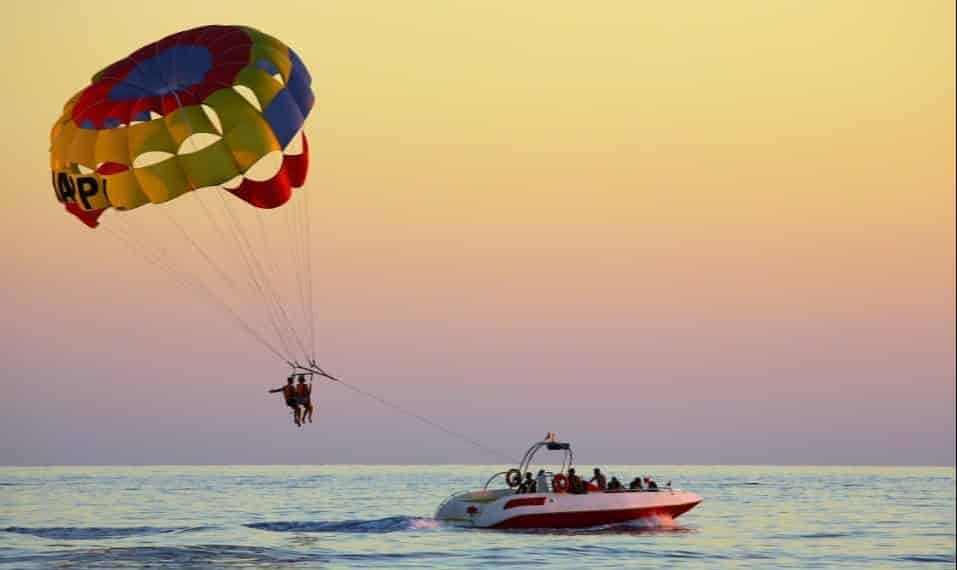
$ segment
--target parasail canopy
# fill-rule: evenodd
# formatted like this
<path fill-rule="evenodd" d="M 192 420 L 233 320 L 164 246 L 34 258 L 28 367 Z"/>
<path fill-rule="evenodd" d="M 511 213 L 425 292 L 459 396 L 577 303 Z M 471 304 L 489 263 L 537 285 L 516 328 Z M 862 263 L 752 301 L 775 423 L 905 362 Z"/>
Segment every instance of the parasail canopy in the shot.
<path fill-rule="evenodd" d="M 51 132 L 50 157 L 54 192 L 66 209 L 90 227 L 96 227 L 100 216 L 106 209 L 131 210 L 150 203 L 160 204 L 202 188 L 221 188 L 258 208 L 275 208 L 289 201 L 293 189 L 304 185 L 308 164 L 308 143 L 301 129 L 314 104 L 310 73 L 296 53 L 278 39 L 246 26 L 210 25 L 182 31 L 145 46 L 96 73 L 88 85 L 67 101 Z"/>

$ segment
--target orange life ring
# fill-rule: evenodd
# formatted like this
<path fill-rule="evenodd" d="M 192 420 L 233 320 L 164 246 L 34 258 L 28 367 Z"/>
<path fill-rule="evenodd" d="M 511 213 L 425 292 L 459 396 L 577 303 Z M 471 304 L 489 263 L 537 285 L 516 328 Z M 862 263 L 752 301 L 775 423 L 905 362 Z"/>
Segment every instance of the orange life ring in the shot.
<path fill-rule="evenodd" d="M 567 491 L 569 487 L 569 480 L 564 474 L 560 473 L 553 476 L 552 481 L 552 488 L 554 492 L 558 493 L 562 493 Z"/>

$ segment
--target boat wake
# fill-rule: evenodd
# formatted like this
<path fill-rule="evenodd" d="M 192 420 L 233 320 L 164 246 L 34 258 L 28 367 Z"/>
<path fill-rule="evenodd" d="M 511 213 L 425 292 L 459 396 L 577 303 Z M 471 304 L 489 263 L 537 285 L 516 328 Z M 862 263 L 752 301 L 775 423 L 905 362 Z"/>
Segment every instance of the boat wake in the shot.
<path fill-rule="evenodd" d="M 395 516 L 380 519 L 302 522 L 267 522 L 246 524 L 245 526 L 252 529 L 275 532 L 352 533 L 370 534 L 385 533 L 438 528 L 440 524 L 433 519 L 428 518 L 401 516 Z"/>
<path fill-rule="evenodd" d="M 568 535 L 615 534 L 631 534 L 676 533 L 693 532 L 694 529 L 680 525 L 671 517 L 662 515 L 621 523 L 583 528 L 549 529 L 509 529 L 501 532 L 535 534 Z"/>
<path fill-rule="evenodd" d="M 271 567 L 296 563 L 325 562 L 330 556 L 321 554 L 296 552 L 291 550 L 250 546 L 212 544 L 207 545 L 179 546 L 99 547 L 95 548 L 48 550 L 41 553 L 14 554 L 0 558 L 4 564 L 14 568 L 33 567 L 63 567 L 112 570 L 121 567 L 173 568 L 244 565 L 260 567 Z"/>
<path fill-rule="evenodd" d="M 288 533 L 338 533 L 381 534 L 408 531 L 440 529 L 444 527 L 442 522 L 431 518 L 402 516 L 396 516 L 377 519 L 329 521 L 284 521 L 253 523 L 242 525 L 248 528 L 264 531 Z M 543 534 L 637 534 L 659 532 L 684 532 L 692 530 L 678 524 L 673 518 L 665 516 L 658 516 L 614 525 L 604 525 L 579 529 L 520 529 L 498 530 L 493 532 L 501 532 Z M 451 525 L 452 529 L 461 530 L 466 527 Z"/>
<path fill-rule="evenodd" d="M 40 538 L 59 540 L 87 540 L 112 539 L 162 534 L 197 532 L 212 528 L 203 526 L 197 527 L 172 527 L 168 528 L 144 526 L 136 527 L 40 527 L 36 528 L 11 526 L 1 529 L 5 532 L 34 536 Z"/>

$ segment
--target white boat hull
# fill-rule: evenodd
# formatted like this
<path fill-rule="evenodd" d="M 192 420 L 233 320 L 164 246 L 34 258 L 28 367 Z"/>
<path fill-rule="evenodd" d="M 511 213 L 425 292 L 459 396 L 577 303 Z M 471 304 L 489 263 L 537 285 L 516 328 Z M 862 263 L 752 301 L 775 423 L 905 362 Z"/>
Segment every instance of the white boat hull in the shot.
<path fill-rule="evenodd" d="M 661 517 L 673 519 L 693 508 L 702 501 L 700 496 L 686 491 L 666 489 L 658 491 L 594 491 L 587 494 L 551 493 L 517 494 L 510 489 L 459 493 L 449 498 L 438 509 L 435 519 L 483 528 L 584 528 Z"/>

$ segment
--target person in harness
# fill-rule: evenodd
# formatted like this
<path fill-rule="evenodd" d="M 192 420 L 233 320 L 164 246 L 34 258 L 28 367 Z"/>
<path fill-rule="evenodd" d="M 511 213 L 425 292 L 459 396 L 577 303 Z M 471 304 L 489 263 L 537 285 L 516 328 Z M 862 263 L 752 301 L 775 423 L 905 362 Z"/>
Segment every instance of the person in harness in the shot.
<path fill-rule="evenodd" d="M 294 424 L 301 427 L 302 421 L 299 400 L 297 396 L 297 390 L 294 384 L 294 375 L 290 375 L 287 379 L 287 383 L 285 386 L 278 388 L 269 390 L 268 393 L 273 393 L 282 392 L 286 405 L 293 409 Z"/>
<path fill-rule="evenodd" d="M 296 387 L 296 396 L 298 404 L 302 407 L 301 416 L 301 422 L 305 423 L 307 419 L 311 424 L 314 409 L 311 398 L 311 393 L 312 387 L 311 382 L 307 385 L 304 373 L 298 376 L 298 384 Z"/>

